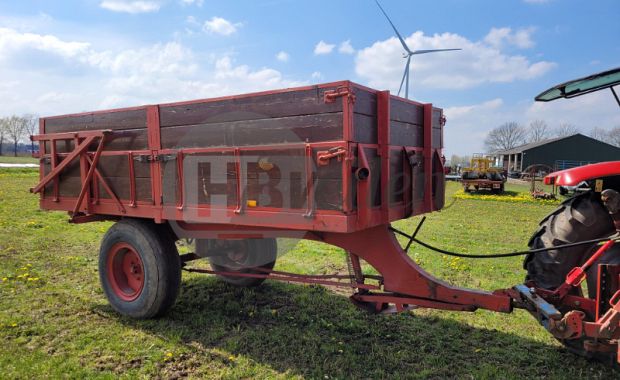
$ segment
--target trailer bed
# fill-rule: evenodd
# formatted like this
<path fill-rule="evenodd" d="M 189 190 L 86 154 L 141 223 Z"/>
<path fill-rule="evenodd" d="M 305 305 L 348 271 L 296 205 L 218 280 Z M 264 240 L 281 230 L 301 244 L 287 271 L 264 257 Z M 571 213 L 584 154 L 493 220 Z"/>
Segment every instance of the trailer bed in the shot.
<path fill-rule="evenodd" d="M 443 205 L 443 118 L 442 109 L 397 97 L 347 81 L 234 96 L 40 118 L 40 135 L 32 137 L 40 144 L 41 185 L 33 190 L 41 192 L 41 209 L 69 211 L 75 221 L 127 216 L 153 219 L 158 222 L 170 220 L 192 223 L 223 223 L 242 226 L 273 227 L 311 231 L 351 232 L 410 216 L 440 209 Z"/>

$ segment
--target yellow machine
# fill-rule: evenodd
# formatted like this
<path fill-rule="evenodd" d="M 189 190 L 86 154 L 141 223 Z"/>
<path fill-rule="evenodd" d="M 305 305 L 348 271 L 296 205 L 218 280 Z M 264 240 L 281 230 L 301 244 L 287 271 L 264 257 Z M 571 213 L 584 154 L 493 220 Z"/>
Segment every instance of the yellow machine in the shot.
<path fill-rule="evenodd" d="M 504 190 L 504 184 L 506 180 L 502 174 L 503 168 L 493 166 L 493 159 L 484 156 L 483 154 L 477 153 L 472 156 L 469 167 L 463 169 L 461 179 L 463 186 L 465 192 L 469 192 L 473 189 L 477 190 L 489 190 L 495 193 L 502 193 Z"/>

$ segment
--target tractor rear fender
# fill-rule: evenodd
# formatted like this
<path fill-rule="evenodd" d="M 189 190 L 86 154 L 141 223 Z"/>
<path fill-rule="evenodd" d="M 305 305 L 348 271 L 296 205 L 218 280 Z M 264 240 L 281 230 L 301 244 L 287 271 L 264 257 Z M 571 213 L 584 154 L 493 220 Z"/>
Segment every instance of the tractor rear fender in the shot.
<path fill-rule="evenodd" d="M 597 163 L 564 170 L 551 173 L 544 178 L 544 183 L 548 185 L 571 186 L 575 186 L 582 182 L 604 177 L 620 176 L 620 161 L 611 161 L 609 162 Z"/>

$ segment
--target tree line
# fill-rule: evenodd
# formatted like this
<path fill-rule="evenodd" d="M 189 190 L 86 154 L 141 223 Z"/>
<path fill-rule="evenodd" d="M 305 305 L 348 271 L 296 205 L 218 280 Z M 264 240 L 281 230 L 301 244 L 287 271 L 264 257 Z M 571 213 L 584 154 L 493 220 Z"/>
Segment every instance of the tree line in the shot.
<path fill-rule="evenodd" d="M 533 120 L 527 127 L 515 122 L 507 122 L 492 130 L 487 135 L 484 142 L 487 152 L 491 152 L 510 149 L 521 145 L 540 141 L 556 137 L 565 137 L 581 132 L 580 128 L 570 123 L 565 123 L 561 124 L 556 128 L 552 128 L 543 120 Z M 588 133 L 589 136 L 612 145 L 620 147 L 620 125 L 609 130 L 597 127 Z"/>
<path fill-rule="evenodd" d="M 4 154 L 3 149 L 5 142 L 11 144 L 12 148 L 12 152 L 14 156 L 17 156 L 18 148 L 18 144 L 25 139 L 29 138 L 29 136 L 37 133 L 38 121 L 38 116 L 30 114 L 19 116 L 14 115 L 0 118 L 0 156 Z M 31 151 L 35 150 L 34 142 L 31 142 Z"/>

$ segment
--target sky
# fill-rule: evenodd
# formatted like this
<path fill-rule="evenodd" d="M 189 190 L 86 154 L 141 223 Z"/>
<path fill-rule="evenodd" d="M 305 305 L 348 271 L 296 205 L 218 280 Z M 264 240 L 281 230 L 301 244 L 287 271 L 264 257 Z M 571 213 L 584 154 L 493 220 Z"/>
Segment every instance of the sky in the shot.
<path fill-rule="evenodd" d="M 41 116 L 220 96 L 348 79 L 377 89 L 397 92 L 405 65 L 400 43 L 373 0 L 333 0 L 329 1 L 259 0 L 220 1 L 204 0 L 120 0 L 14 1 L 0 0 L 0 116 L 33 113 Z M 534 103 L 534 96 L 557 83 L 620 66 L 620 2 L 616 0 L 582 1 L 572 0 L 434 1 L 382 0 L 383 6 L 411 49 L 462 48 L 458 51 L 414 56 L 411 66 L 410 98 L 443 108 L 448 121 L 445 129 L 446 157 L 482 152 L 486 132 L 511 120 L 526 126 L 535 119 L 545 120 L 551 128 L 571 122 L 586 134 L 595 127 L 610 129 L 620 125 L 620 110 L 609 91 L 548 103 Z"/>

